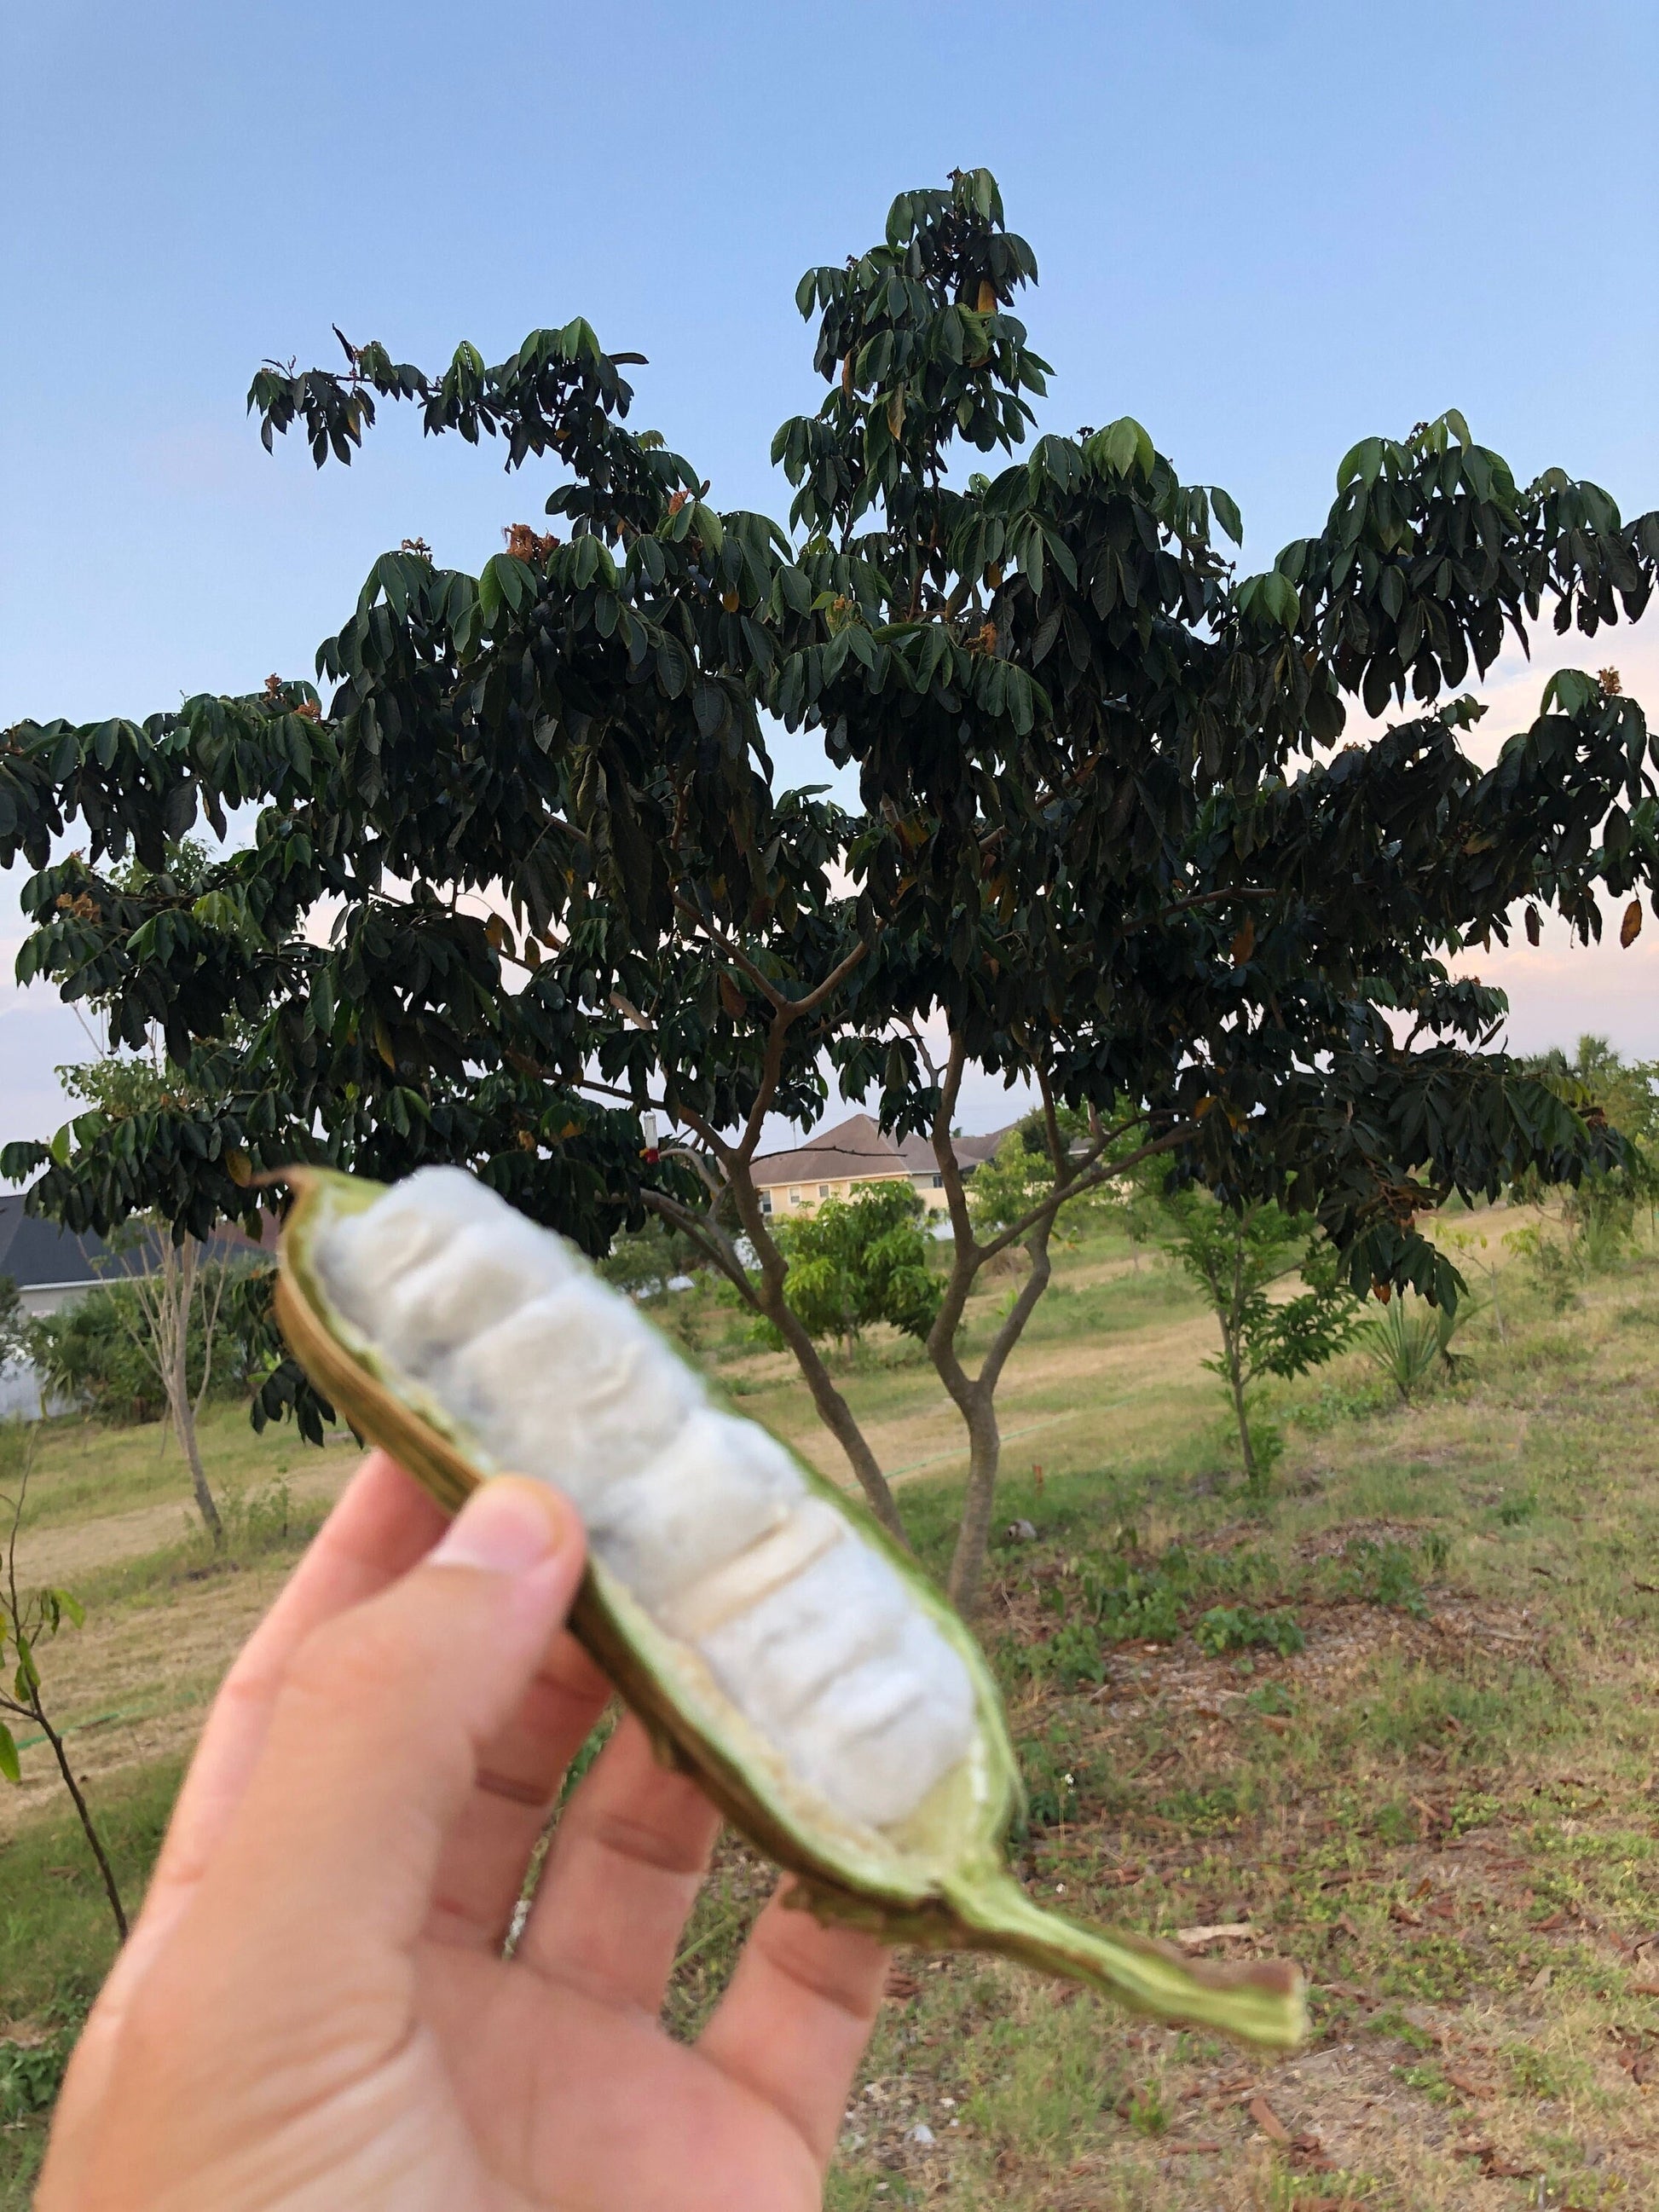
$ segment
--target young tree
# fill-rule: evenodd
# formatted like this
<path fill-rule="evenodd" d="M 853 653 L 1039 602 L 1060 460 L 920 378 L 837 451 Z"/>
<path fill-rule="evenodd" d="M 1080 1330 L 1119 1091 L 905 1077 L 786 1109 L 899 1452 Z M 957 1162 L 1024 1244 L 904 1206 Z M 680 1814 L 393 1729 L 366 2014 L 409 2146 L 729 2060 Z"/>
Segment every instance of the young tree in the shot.
<path fill-rule="evenodd" d="M 1621 1157 L 1618 1137 L 1492 1048 L 1502 996 L 1449 972 L 1449 957 L 1544 906 L 1595 934 L 1601 890 L 1625 897 L 1655 877 L 1654 778 L 1640 707 L 1588 674 L 1567 671 L 1486 772 L 1462 747 L 1480 704 L 1452 692 L 1544 612 L 1589 635 L 1645 605 L 1659 558 L 1659 515 L 1626 524 L 1607 494 L 1553 469 L 1524 488 L 1454 413 L 1346 456 L 1330 515 L 1261 576 L 1238 577 L 1212 533 L 1241 533 L 1226 493 L 1187 483 L 1133 420 L 1024 441 L 1048 375 L 1012 307 L 1036 269 L 986 171 L 896 200 L 882 240 L 802 280 L 826 396 L 774 441 L 795 495 L 789 526 L 712 507 L 699 471 L 628 419 L 632 391 L 585 322 L 540 331 L 495 366 L 466 345 L 435 375 L 363 344 L 337 370 L 266 367 L 250 394 L 266 441 L 302 424 L 317 462 L 349 459 L 383 400 L 416 404 L 428 432 L 502 439 L 508 466 L 556 462 L 545 533 L 520 523 L 477 577 L 438 567 L 418 540 L 382 557 L 317 665 L 330 696 L 298 680 L 135 722 L 20 724 L 0 748 L 0 860 L 30 859 L 21 975 L 106 996 L 118 1045 L 157 1024 L 189 1096 L 126 1144 L 100 1136 L 66 1163 L 24 1146 L 5 1160 L 71 1226 L 154 1206 L 198 1236 L 253 1208 L 248 1172 L 319 1154 L 371 1174 L 455 1158 L 596 1252 L 648 1210 L 684 1232 L 784 1339 L 878 1514 L 901 1526 L 882 1468 L 786 1293 L 788 1264 L 761 1210 L 752 1166 L 769 1116 L 810 1124 L 836 1084 L 933 1149 L 954 1237 L 927 1351 L 965 1425 L 970 1470 L 950 1586 L 973 1602 L 993 1513 L 999 1379 L 1048 1282 L 1049 1235 L 1064 1206 L 1156 1156 L 1234 1202 L 1279 1200 L 1333 1240 L 1355 1285 L 1397 1281 L 1453 1299 L 1456 1274 L 1415 1224 L 1452 1191 L 1497 1191 L 1529 1164 L 1557 1181 Z M 1053 1176 L 1021 1218 L 982 1234 L 949 1138 L 970 1065 L 1032 1088 Z M 772 785 L 764 714 L 811 732 L 859 778 L 855 811 Z M 1018 1245 L 1031 1265 L 976 1367 L 961 1357 L 958 1324 L 983 1267 Z M 163 881 L 167 839 L 255 807 L 256 833 L 190 888 Z M 1411 687 L 1413 711 L 1367 744 L 1339 745 L 1350 697 L 1380 716 Z M 321 901 L 339 916 L 326 943 L 301 934 Z M 1011 465 L 961 479 L 960 446 Z M 134 888 L 109 864 L 131 848 L 152 876 Z M 72 821 L 84 856 L 52 859 Z"/>
<path fill-rule="evenodd" d="M 1565 1213 L 1576 1242 L 1589 1251 L 1617 1249 L 1631 1242 L 1638 1208 L 1646 1209 L 1651 1226 L 1659 1206 L 1659 1062 L 1626 1061 L 1604 1036 L 1581 1035 L 1571 1058 L 1559 1047 L 1530 1060 L 1528 1067 L 1578 1112 L 1615 1126 L 1626 1141 L 1622 1158 L 1610 1166 L 1592 1170 L 1569 1192 Z M 1522 1180 L 1526 1195 L 1542 1196 L 1541 1180 L 1532 1171 Z"/>
<path fill-rule="evenodd" d="M 874 1323 L 882 1322 L 926 1343 L 941 1302 L 942 1285 L 931 1263 L 931 1242 L 922 1225 L 926 1210 L 912 1183 L 895 1180 L 866 1186 L 846 1200 L 830 1197 L 809 1214 L 778 1224 L 773 1236 L 786 1263 L 784 1302 L 815 1344 L 833 1336 L 845 1353 Z M 784 1339 L 769 1320 L 759 1325 L 781 1348 Z"/>
<path fill-rule="evenodd" d="M 117 1251 L 137 1252 L 141 1265 L 119 1284 L 131 1302 L 112 1298 L 112 1310 L 127 1328 L 138 1353 L 154 1374 L 188 1470 L 196 1506 L 216 1547 L 222 1541 L 222 1522 L 202 1460 L 198 1430 L 199 1414 L 211 1387 L 228 1269 L 223 1261 L 211 1258 L 204 1238 L 149 1209 L 131 1215 L 117 1237 Z M 112 1055 L 56 1071 L 66 1091 L 90 1108 L 62 1133 L 59 1146 L 72 1173 L 76 1150 L 88 1143 L 119 1142 L 124 1127 L 170 1109 L 188 1088 L 188 1079 L 155 1058 Z"/>
<path fill-rule="evenodd" d="M 600 1267 L 601 1274 L 615 1286 L 637 1297 L 649 1299 L 664 1294 L 672 1281 L 707 1266 L 702 1253 L 687 1239 L 669 1230 L 654 1216 L 637 1229 L 623 1231 L 616 1237 Z"/>
<path fill-rule="evenodd" d="M 38 1729 L 50 1747 L 101 1878 L 120 1941 L 126 1940 L 127 1919 L 113 1869 L 60 1733 L 48 1713 L 38 1653 L 66 1624 L 79 1627 L 84 1618 L 83 1607 L 68 1591 L 52 1586 L 26 1592 L 19 1580 L 17 1547 L 35 1445 L 33 1428 L 15 1421 L 0 1423 L 0 1474 L 7 1481 L 0 1495 L 0 1664 L 10 1668 L 9 1687 L 0 1686 L 0 1714 Z M 7 1719 L 0 1717 L 0 1778 L 15 1784 L 21 1779 L 17 1742 Z"/>
<path fill-rule="evenodd" d="M 1174 1227 L 1169 1249 L 1204 1294 L 1217 1318 L 1222 1341 L 1220 1356 L 1204 1363 L 1226 1386 L 1237 1428 L 1246 1482 L 1255 1492 L 1266 1491 L 1278 1442 L 1254 1426 L 1249 1416 L 1251 1390 L 1265 1377 L 1291 1378 L 1328 1359 L 1350 1344 L 1364 1318 L 1362 1304 L 1338 1278 L 1332 1253 L 1308 1237 L 1306 1227 L 1271 1202 L 1231 1209 L 1199 1190 L 1173 1192 L 1165 1201 Z M 1299 1269 L 1307 1288 L 1287 1299 L 1274 1300 L 1273 1286 Z"/>
<path fill-rule="evenodd" d="M 1005 1136 L 994 1156 L 977 1167 L 969 1190 L 969 1211 L 976 1231 L 995 1232 L 1021 1220 L 1053 1188 L 1054 1168 L 1042 1112 L 1030 1114 Z M 1109 1224 L 1123 1229 L 1139 1243 L 1144 1235 L 1140 1203 L 1145 1171 L 1163 1164 L 1155 1158 L 1143 1164 L 1143 1171 L 1130 1171 L 1091 1183 L 1066 1203 L 1056 1224 L 1073 1237 L 1086 1227 Z M 1061 1105 L 1055 1113 L 1060 1133 L 1073 1151 L 1087 1151 L 1091 1136 L 1085 1115 Z"/>

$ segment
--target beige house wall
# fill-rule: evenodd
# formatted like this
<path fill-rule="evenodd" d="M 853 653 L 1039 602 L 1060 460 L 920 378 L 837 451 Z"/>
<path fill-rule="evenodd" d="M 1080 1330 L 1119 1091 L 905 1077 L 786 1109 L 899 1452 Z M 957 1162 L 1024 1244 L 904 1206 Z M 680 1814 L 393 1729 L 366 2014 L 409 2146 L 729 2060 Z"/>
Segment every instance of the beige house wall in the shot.
<path fill-rule="evenodd" d="M 944 1212 L 946 1203 L 945 1195 L 936 1173 L 876 1172 L 854 1178 L 833 1178 L 770 1183 L 756 1179 L 764 1207 L 776 1218 L 811 1212 L 827 1197 L 848 1200 L 859 1188 L 904 1179 L 914 1183 L 927 1211 Z"/>

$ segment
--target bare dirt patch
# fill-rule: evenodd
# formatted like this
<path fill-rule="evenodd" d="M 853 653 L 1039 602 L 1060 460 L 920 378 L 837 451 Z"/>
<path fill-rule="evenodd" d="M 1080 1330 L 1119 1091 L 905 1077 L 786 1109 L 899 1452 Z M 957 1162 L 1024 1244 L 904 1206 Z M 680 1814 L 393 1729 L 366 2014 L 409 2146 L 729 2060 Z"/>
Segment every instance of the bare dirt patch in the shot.
<path fill-rule="evenodd" d="M 201 1522 L 191 1506 L 174 1501 L 30 1532 L 26 1526 L 17 1546 L 20 1579 L 32 1585 L 52 1584 L 73 1589 L 78 1579 L 98 1569 L 148 1555 L 201 1532 Z M 283 1479 L 295 1504 L 337 1498 L 358 1463 L 357 1454 L 342 1451 L 330 1455 Z"/>
<path fill-rule="evenodd" d="M 1114 1454 L 1168 1444 L 1172 1389 L 1209 1382 L 1200 1363 L 1212 1350 L 1213 1322 L 1198 1316 L 1104 1338 L 1085 1339 L 1016 1351 L 998 1395 L 998 1420 L 1012 1459 L 1029 1451 L 1057 1468 L 1100 1460 L 1106 1424 Z M 855 1373 L 839 1378 L 880 1463 L 897 1480 L 943 1473 L 967 1455 L 960 1417 L 936 1385 L 930 1369 L 926 1374 L 926 1396 L 890 1413 L 865 1407 L 881 1386 Z M 798 1389 L 739 1409 L 757 1413 L 831 1479 L 847 1480 L 846 1461 Z"/>

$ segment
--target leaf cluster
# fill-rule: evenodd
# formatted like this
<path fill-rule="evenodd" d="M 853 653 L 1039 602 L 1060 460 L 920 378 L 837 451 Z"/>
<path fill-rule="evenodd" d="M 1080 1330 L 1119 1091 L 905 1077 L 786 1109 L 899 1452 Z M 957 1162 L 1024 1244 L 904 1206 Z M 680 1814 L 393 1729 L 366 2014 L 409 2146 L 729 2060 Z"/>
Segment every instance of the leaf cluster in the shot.
<path fill-rule="evenodd" d="M 865 1329 L 883 1322 L 915 1339 L 926 1340 L 941 1304 L 941 1284 L 931 1263 L 923 1202 L 909 1182 L 895 1180 L 865 1186 L 845 1200 L 833 1196 L 821 1201 L 811 1212 L 778 1223 L 773 1234 L 788 1267 L 784 1297 L 813 1339 L 834 1338 L 845 1348 L 860 1340 Z"/>
<path fill-rule="evenodd" d="M 1167 1202 L 1173 1228 L 1167 1249 L 1210 1302 L 1221 1322 L 1227 1349 L 1205 1365 L 1231 1382 L 1236 1360 L 1241 1389 L 1270 1376 L 1287 1380 L 1324 1363 L 1347 1346 L 1363 1322 L 1364 1309 L 1339 1279 L 1334 1255 L 1308 1237 L 1305 1226 L 1270 1202 L 1233 1211 L 1198 1190 L 1173 1193 Z M 1272 1287 L 1293 1272 L 1299 1272 L 1308 1287 L 1289 1298 L 1274 1299 Z"/>

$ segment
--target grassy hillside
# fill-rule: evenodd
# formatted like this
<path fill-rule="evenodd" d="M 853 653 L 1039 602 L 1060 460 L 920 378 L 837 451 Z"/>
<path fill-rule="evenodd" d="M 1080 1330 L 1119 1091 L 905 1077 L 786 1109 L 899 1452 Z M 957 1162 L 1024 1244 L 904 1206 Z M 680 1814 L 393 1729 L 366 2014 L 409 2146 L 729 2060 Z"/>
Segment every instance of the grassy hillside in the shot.
<path fill-rule="evenodd" d="M 981 1629 L 1007 1692 L 1031 1799 L 1015 1856 L 1032 1887 L 1080 1913 L 1173 1936 L 1209 1957 L 1272 1951 L 1300 1958 L 1316 1983 L 1314 2041 L 1288 2062 L 1261 2062 L 1206 2038 L 1156 2031 L 1001 1964 L 902 1954 L 830 2189 L 832 2206 L 1225 2208 L 1637 2206 L 1659 2198 L 1659 1262 L 1635 1256 L 1557 1310 L 1517 1267 L 1460 1340 L 1460 1374 L 1408 1408 L 1355 1356 L 1284 1395 L 1290 1441 L 1270 1508 L 1247 1510 L 1225 1447 L 1205 1318 L 1170 1273 L 1103 1241 L 1071 1253 L 1010 1376 L 1003 1407 L 1009 1474 L 999 1527 L 1030 1521 L 1036 1540 L 1000 1536 Z M 97 1723 L 71 1740 L 136 1893 L 205 1698 L 348 1462 L 226 1431 L 213 1447 L 245 1488 L 230 1561 L 219 1567 L 181 1527 L 178 1462 L 157 1462 L 155 1432 L 50 1434 L 40 1455 L 36 1559 L 75 1561 L 93 1617 L 50 1657 L 64 1712 Z M 56 2060 L 108 1956 L 98 1892 L 34 1747 L 23 1789 L 0 1802 L 0 2208 L 25 2203 Z M 942 1557 L 954 1508 L 956 1438 L 928 1370 L 888 1345 L 847 1376 L 927 1553 Z M 732 1844 L 690 1929 L 671 2008 L 687 2029 L 708 2009 L 769 1875 Z M 784 1361 L 743 1345 L 733 1320 L 711 1304 L 681 1314 L 750 1410 L 831 1464 Z M 1006 1282 L 979 1301 L 973 1328 L 983 1331 Z M 137 1550 L 133 1516 L 166 1516 Z"/>

